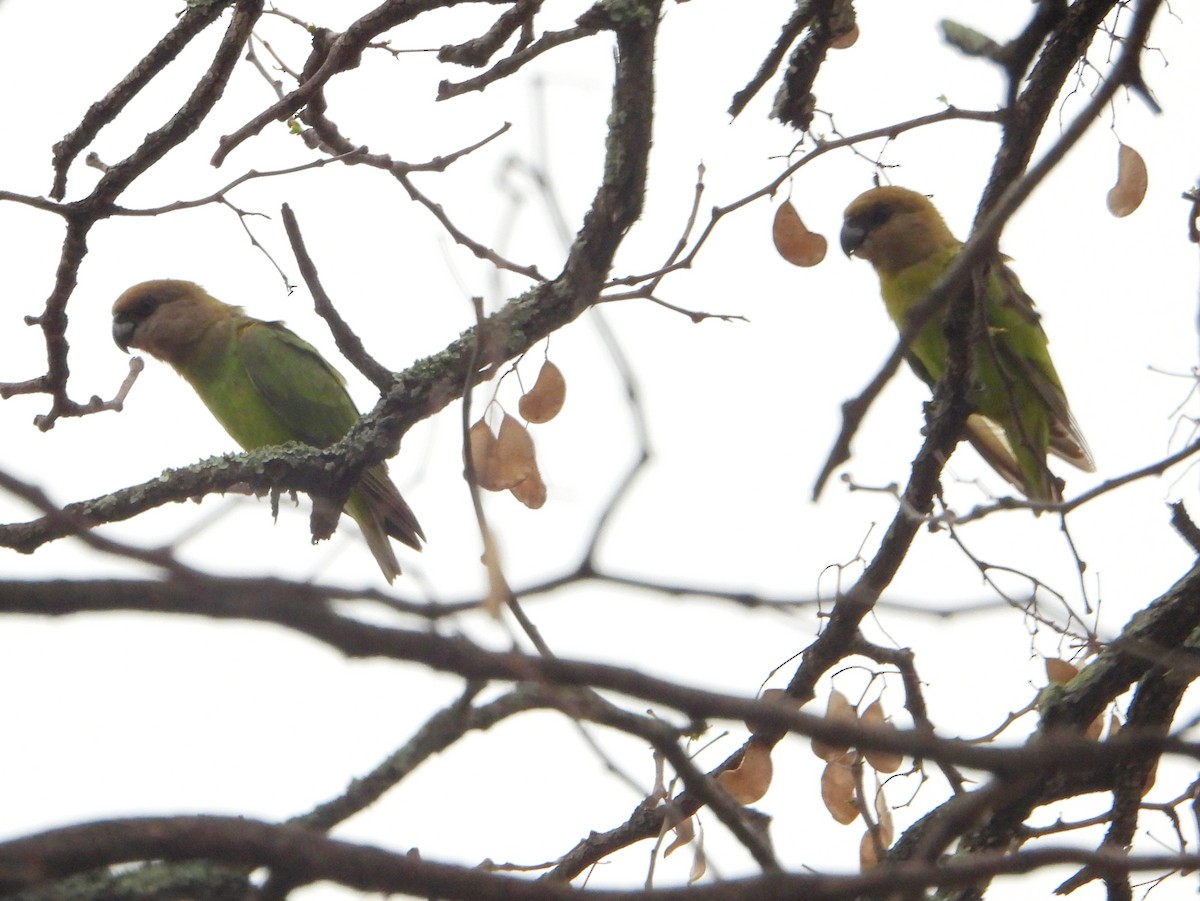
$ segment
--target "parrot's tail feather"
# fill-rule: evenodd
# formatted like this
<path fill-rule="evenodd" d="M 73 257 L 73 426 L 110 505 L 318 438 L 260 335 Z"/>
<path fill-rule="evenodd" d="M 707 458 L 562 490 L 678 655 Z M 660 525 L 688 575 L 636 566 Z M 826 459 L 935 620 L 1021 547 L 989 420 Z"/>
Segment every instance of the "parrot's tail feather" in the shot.
<path fill-rule="evenodd" d="M 1052 474 L 1042 461 L 1040 476 L 1036 483 L 1027 476 L 998 426 L 980 414 L 971 414 L 966 421 L 967 438 L 977 452 L 995 471 L 1032 501 L 1048 503 L 1061 503 L 1063 482 Z"/>
<path fill-rule="evenodd" d="M 400 566 L 387 534 L 375 527 L 362 528 L 364 537 L 383 574 L 389 583 L 393 582 L 395 578 L 401 574 Z"/>
<path fill-rule="evenodd" d="M 988 419 L 978 414 L 971 414 L 966 421 L 967 438 L 971 445 L 992 468 L 1014 487 L 1024 490 L 1024 482 L 1019 465 L 999 432 Z"/>
<path fill-rule="evenodd" d="M 371 500 L 361 490 L 356 490 L 350 496 L 345 507 L 345 512 L 356 521 L 372 554 L 389 584 L 401 573 L 401 569 L 381 520 L 375 513 Z"/>
<path fill-rule="evenodd" d="M 1073 420 L 1066 425 L 1060 421 L 1051 422 L 1051 429 L 1049 451 L 1084 472 L 1095 472 L 1095 463 L 1089 450 Z"/>
<path fill-rule="evenodd" d="M 389 536 L 416 550 L 421 550 L 424 534 L 412 511 L 388 476 L 385 467 L 380 466 L 367 470 L 359 486 L 348 499 L 345 510 L 359 525 L 369 548 L 389 582 L 402 573 Z"/>
<path fill-rule="evenodd" d="M 416 550 L 421 550 L 425 535 L 413 512 L 387 474 L 386 468 L 381 465 L 367 471 L 360 484 L 370 510 L 379 521 L 384 532 L 406 545 Z"/>

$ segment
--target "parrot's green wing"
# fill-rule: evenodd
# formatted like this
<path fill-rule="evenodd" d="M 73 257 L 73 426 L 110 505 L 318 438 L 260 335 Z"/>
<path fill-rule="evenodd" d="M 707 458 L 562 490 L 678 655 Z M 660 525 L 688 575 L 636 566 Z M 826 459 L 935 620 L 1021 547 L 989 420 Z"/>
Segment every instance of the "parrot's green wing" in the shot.
<path fill-rule="evenodd" d="M 241 363 L 265 404 L 295 441 L 324 448 L 342 438 L 360 416 L 347 391 L 341 376 L 315 349 L 278 322 L 263 322 L 252 320 L 239 327 L 235 349 Z"/>
<path fill-rule="evenodd" d="M 1015 487 L 1022 490 L 1025 486 L 1018 461 L 1014 457 L 1001 429 L 990 419 L 977 413 L 971 413 L 965 422 L 965 437 L 980 456 L 996 471 Z M 905 355 L 909 366 L 919 378 L 932 388 L 936 382 L 919 358 L 911 351 Z"/>
<path fill-rule="evenodd" d="M 342 377 L 313 347 L 278 322 L 251 321 L 239 329 L 238 354 L 244 368 L 268 408 L 297 441 L 323 448 L 343 437 L 360 416 L 346 389 Z M 388 535 L 419 551 L 424 534 L 412 511 L 388 476 L 386 466 L 380 463 L 365 470 L 359 487 L 348 499 L 346 510 L 359 522 L 372 550 L 391 580 L 389 569 L 400 572 L 386 539 Z"/>
<path fill-rule="evenodd" d="M 993 343 L 1000 367 L 1012 378 L 1027 384 L 1050 415 L 1049 450 L 1083 471 L 1093 472 L 1095 465 L 1081 432 L 1070 411 L 1065 392 L 1049 353 L 1048 342 L 1033 302 L 1021 286 L 1018 278 L 1007 265 L 997 264 L 993 269 L 989 283 L 992 295 L 989 299 L 989 324 L 993 330 Z"/>
<path fill-rule="evenodd" d="M 1065 394 L 1049 353 L 1048 342 L 1032 300 L 1013 272 L 999 261 L 988 272 L 985 305 L 988 332 L 986 342 L 975 349 L 977 411 L 968 418 L 965 435 L 979 454 L 1004 478 L 1027 495 L 1057 499 L 1057 480 L 1044 464 L 1047 449 L 1087 472 L 1095 467 L 1068 406 Z M 881 278 L 885 303 L 897 326 L 906 327 L 909 312 L 917 306 L 960 250 L 956 244 L 903 271 Z M 912 370 L 931 387 L 944 373 L 947 350 L 941 317 L 935 317 L 912 341 L 905 355 Z"/>

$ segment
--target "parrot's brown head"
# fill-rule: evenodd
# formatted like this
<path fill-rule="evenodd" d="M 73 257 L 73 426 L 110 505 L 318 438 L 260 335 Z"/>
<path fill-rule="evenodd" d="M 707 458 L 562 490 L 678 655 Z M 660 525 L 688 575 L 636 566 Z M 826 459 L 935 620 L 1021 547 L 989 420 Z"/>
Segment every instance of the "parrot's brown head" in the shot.
<path fill-rule="evenodd" d="M 112 332 L 115 343 L 124 351 L 134 348 L 140 349 L 163 361 L 175 364 L 185 359 L 211 325 L 229 314 L 235 309 L 211 297 L 200 286 L 186 280 L 160 279 L 140 283 L 124 291 L 114 304 Z"/>
<path fill-rule="evenodd" d="M 870 261 L 881 275 L 895 273 L 926 259 L 935 253 L 958 243 L 933 204 L 923 195 L 900 187 L 886 186 L 872 189 L 858 196 L 846 209 L 840 239 L 844 253 Z"/>

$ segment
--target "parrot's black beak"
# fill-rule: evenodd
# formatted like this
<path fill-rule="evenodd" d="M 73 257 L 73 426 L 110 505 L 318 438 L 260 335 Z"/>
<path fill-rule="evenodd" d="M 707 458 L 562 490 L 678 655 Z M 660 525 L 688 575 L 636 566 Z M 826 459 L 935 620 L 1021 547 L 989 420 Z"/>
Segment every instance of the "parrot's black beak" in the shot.
<path fill-rule="evenodd" d="M 124 352 L 128 353 L 131 341 L 136 327 L 136 323 L 122 315 L 119 315 L 113 318 L 112 333 L 113 339 L 117 346 Z"/>
<path fill-rule="evenodd" d="M 844 224 L 840 234 L 840 243 L 845 255 L 850 256 L 862 245 L 868 230 L 860 223 L 852 219 L 848 219 Z"/>

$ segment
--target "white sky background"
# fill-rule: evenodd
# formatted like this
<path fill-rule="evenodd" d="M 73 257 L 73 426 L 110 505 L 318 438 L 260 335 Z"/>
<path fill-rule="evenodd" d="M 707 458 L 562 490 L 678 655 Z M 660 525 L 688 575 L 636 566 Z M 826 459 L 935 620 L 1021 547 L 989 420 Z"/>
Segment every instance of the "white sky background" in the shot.
<path fill-rule="evenodd" d="M 835 478 L 815 505 L 810 489 L 839 427 L 839 405 L 864 387 L 896 341 L 869 265 L 845 259 L 836 246 L 842 208 L 871 182 L 872 166 L 843 150 L 800 170 L 790 192 L 806 222 L 831 240 L 827 261 L 805 271 L 779 260 L 769 238 L 774 205 L 762 200 L 724 220 L 693 270 L 667 278 L 659 296 L 679 307 L 747 316 L 749 323 L 692 322 L 643 300 L 603 308 L 637 371 L 656 455 L 603 543 L 602 563 L 620 573 L 790 597 L 831 596 L 836 584 L 826 567 L 872 553 L 895 506 L 887 493 L 850 492 Z M 415 666 L 353 661 L 277 629 L 168 617 L 5 618 L 0 636 L 0 837 L 106 816 L 211 811 L 282 820 L 334 795 L 398 745 L 458 687 Z M 1099 122 L 1007 227 L 1002 244 L 1041 310 L 1059 371 L 1100 468 L 1094 477 L 1058 467 L 1073 494 L 1179 448 L 1188 435 L 1175 416 L 1192 383 L 1179 377 L 1196 363 L 1196 263 L 1179 194 L 1196 180 L 1195 23 L 1161 14 L 1143 70 L 1166 113 L 1154 118 L 1139 99 L 1118 95 L 1112 132 Z M 463 230 L 553 277 L 563 256 L 530 181 L 510 175 L 524 202 L 512 227 L 501 172 L 510 157 L 531 158 L 539 144 L 533 77 L 543 79 L 549 168 L 571 227 L 576 228 L 599 178 L 611 79 L 611 45 L 592 39 L 547 54 L 524 75 L 441 105 L 431 102 L 438 79 L 468 77 L 425 54 L 372 54 L 329 88 L 330 115 L 351 139 L 410 162 L 456 151 L 511 120 L 512 131 L 443 174 L 416 178 Z M 469 294 L 484 294 L 493 307 L 526 286 L 511 276 L 502 285 L 381 172 L 333 167 L 239 187 L 232 202 L 270 217 L 248 221 L 294 284 L 301 282 L 278 218 L 279 203 L 291 202 L 329 294 L 375 356 L 396 370 L 443 347 L 473 322 Z M 441 756 L 337 834 L 452 862 L 550 860 L 588 833 L 622 823 L 640 798 L 604 772 L 560 716 L 520 717 Z M 658 115 L 646 215 L 623 246 L 614 275 L 657 269 L 680 235 L 701 160 L 707 169 L 703 210 L 744 196 L 777 176 L 796 137 L 766 117 L 776 80 L 733 125 L 725 112 L 787 19 L 791 0 L 759 0 L 729 9 L 701 1 L 667 7 L 659 53 Z M 149 277 L 186 277 L 263 318 L 281 318 L 335 360 L 336 351 L 303 288 L 287 296 L 281 279 L 228 210 L 215 205 L 151 219 L 114 218 L 94 228 L 71 307 L 72 396 L 112 395 L 128 364 L 110 341 L 109 306 L 123 288 Z M 51 148 L 172 24 L 180 5 L 138 0 L 112 5 L 0 2 L 0 83 L 6 84 L 7 133 L 0 142 L 0 190 L 48 193 Z M 814 637 L 813 609 L 786 616 L 597 586 L 531 604 L 533 616 L 558 654 L 619 663 L 745 696 Z M 488 499 L 514 587 L 572 567 L 610 490 L 636 451 L 619 381 L 587 317 L 552 336 L 551 354 L 569 381 L 564 414 L 533 432 L 551 498 L 541 511 L 526 511 L 506 494 Z M 232 442 L 170 369 L 150 360 L 122 412 L 62 420 L 47 434 L 30 425 L 48 399 L 18 396 L 0 404 L 0 466 L 68 504 L 231 450 Z M 845 135 L 955 106 L 991 110 L 1003 97 L 998 73 L 940 43 L 934 23 L 947 14 L 1002 41 L 1023 27 L 1030 4 L 863 2 L 859 44 L 828 59 L 817 83 L 818 102 Z M 1060 653 L 1049 631 L 1033 638 L 1015 610 L 943 620 L 881 611 L 872 638 L 915 648 L 934 720 L 946 734 L 983 734 L 1045 682 L 1040 656 Z M 228 505 L 233 508 L 178 548 L 184 561 L 216 571 L 375 585 L 380 576 L 351 524 L 318 548 L 309 545 L 306 500 L 272 527 L 266 501 L 211 499 L 154 511 L 104 533 L 144 545 L 172 541 Z M 1104 637 L 1186 571 L 1193 556 L 1169 528 L 1166 500 L 1197 501 L 1194 472 L 1181 469 L 1110 494 L 1069 517 Z M 479 542 L 460 465 L 457 405 L 412 430 L 391 468 L 431 539 L 422 556 L 402 551 L 402 596 L 454 600 L 480 592 Z M 205 127 L 119 200 L 143 208 L 206 195 L 248 169 L 278 169 L 313 157 L 281 124 L 239 147 L 219 171 L 206 164 L 217 142 L 274 99 L 258 73 L 242 64 Z M 20 381 L 45 371 L 40 332 L 22 325 L 50 293 L 62 232 L 57 216 L 0 203 L 6 290 L 0 305 L 0 381 Z M 931 194 L 957 234 L 965 236 L 996 151 L 996 125 L 952 122 L 904 135 L 886 151 L 892 182 Z M 861 827 L 831 828 L 816 796 L 820 763 L 795 740 L 775 751 L 776 783 L 758 807 L 775 817 L 777 850 L 788 866 L 853 870 Z M 918 446 L 925 388 L 905 370 L 873 407 L 843 471 L 869 487 L 903 481 Z M 1055 519 L 1011 512 L 963 530 L 977 557 L 1035 574 L 1081 609 L 1081 585 Z M 921 534 L 886 599 L 953 608 L 997 599 L 944 534 Z M 123 159 L 177 107 L 208 60 L 227 18 L 204 35 L 92 145 L 103 161 Z M 0 570 L 10 577 L 82 577 L 143 571 L 62 540 L 26 557 L 0 550 Z M 1139 212 L 1117 221 L 1103 207 L 1116 167 L 1117 135 L 1147 158 L 1151 190 Z M 492 7 L 433 14 L 393 37 L 396 47 L 433 47 L 479 34 L 497 11 Z M 984 499 L 972 478 L 1001 492 L 1002 482 L 965 448 L 946 470 L 949 495 L 963 511 Z M 303 32 L 268 16 L 258 30 L 298 69 L 308 50 Z M 650 850 L 642 844 L 593 876 L 593 884 L 638 884 Z M 707 816 L 710 861 L 725 876 L 753 870 Z M 648 788 L 652 761 L 638 743 L 606 735 L 602 741 Z M 487 646 L 506 647 L 509 633 L 479 615 L 453 624 Z M 896 818 L 900 830 L 946 792 L 937 777 Z M 996 884 L 993 897 L 1027 897 L 1064 876 Z M 286 10 L 338 29 L 326 3 L 294 2 Z M 83 197 L 99 174 L 76 163 L 67 199 Z M 661 884 L 686 878 L 685 851 L 660 864 Z M 373 405 L 372 387 L 340 361 L 362 408 Z M 740 723 L 731 732 L 701 763 L 718 761 L 743 740 Z M 28 507 L 0 496 L 0 522 L 30 518 Z M 1084 89 L 1060 108 L 1067 123 L 1096 81 L 1089 71 Z M 853 699 L 866 685 L 861 672 L 835 681 Z M 893 783 L 888 795 L 899 804 L 916 788 L 916 779 Z M 586 4 L 578 4 L 540 27 L 565 27 Z M 1171 840 L 1165 820 L 1146 817 L 1142 827 Z M 901 707 L 898 681 L 883 692 L 890 713 Z M 510 378 L 499 397 L 514 412 L 518 391 Z M 1160 776 L 1161 800 L 1186 782 Z M 521 370 L 528 384 L 536 374 L 540 347 Z M 341 896 L 320 886 L 306 897 Z"/>

